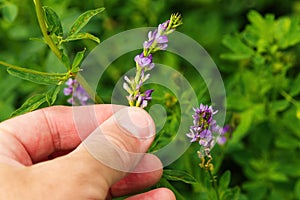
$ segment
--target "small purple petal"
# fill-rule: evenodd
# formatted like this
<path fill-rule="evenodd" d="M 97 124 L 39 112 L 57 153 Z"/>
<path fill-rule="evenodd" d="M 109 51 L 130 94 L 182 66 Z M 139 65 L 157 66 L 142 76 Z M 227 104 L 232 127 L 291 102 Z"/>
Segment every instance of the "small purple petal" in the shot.
<path fill-rule="evenodd" d="M 74 100 L 74 98 L 72 97 L 67 100 L 67 101 L 69 104 L 73 104 Z"/>
<path fill-rule="evenodd" d="M 64 95 L 68 96 L 71 95 L 73 96 L 67 100 L 67 102 L 73 105 L 77 104 L 75 103 L 79 103 L 82 105 L 86 105 L 90 97 L 89 96 L 82 86 L 74 79 L 74 80 L 70 78 L 70 79 L 67 80 L 66 85 L 68 85 L 68 87 L 63 89 Z"/>
<path fill-rule="evenodd" d="M 168 41 L 168 37 L 166 36 L 159 36 L 161 37 L 157 38 L 157 43 L 167 43 Z"/>
<path fill-rule="evenodd" d="M 72 78 L 69 78 L 65 83 L 66 85 L 71 86 L 73 85 L 74 81 Z"/>
<path fill-rule="evenodd" d="M 146 90 L 144 93 L 145 97 L 149 98 L 150 96 L 151 98 L 151 94 L 152 94 L 154 90 L 152 89 L 148 89 L 150 90 Z"/>
<path fill-rule="evenodd" d="M 145 49 L 147 49 L 153 44 L 153 40 L 149 41 L 145 41 L 143 44 L 143 48 Z"/>
<path fill-rule="evenodd" d="M 73 90 L 71 86 L 71 89 L 69 86 L 68 88 L 64 88 L 63 92 L 65 96 L 71 95 Z"/>
<path fill-rule="evenodd" d="M 168 44 L 158 44 L 158 48 L 161 50 L 166 50 L 168 46 Z"/>
<path fill-rule="evenodd" d="M 222 145 L 226 143 L 227 139 L 226 137 L 222 136 L 217 139 L 218 144 Z"/>

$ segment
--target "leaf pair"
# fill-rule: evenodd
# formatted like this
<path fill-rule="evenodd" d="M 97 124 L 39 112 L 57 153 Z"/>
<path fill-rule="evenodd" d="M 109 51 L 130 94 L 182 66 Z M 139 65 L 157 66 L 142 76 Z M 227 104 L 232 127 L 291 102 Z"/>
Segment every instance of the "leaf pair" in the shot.
<path fill-rule="evenodd" d="M 79 16 L 75 21 L 71 27 L 68 33 L 66 38 L 63 38 L 63 34 L 64 35 L 62 26 L 61 21 L 59 17 L 55 11 L 49 7 L 45 6 L 46 7 L 43 7 L 45 14 L 45 18 L 49 35 L 53 35 L 54 34 L 57 38 L 59 44 L 67 42 L 76 40 L 89 39 L 94 41 L 98 43 L 100 43 L 100 39 L 95 36 L 89 33 L 83 33 L 79 32 L 87 25 L 91 18 L 100 13 L 104 10 L 104 8 L 100 8 L 92 10 L 87 11 Z"/>
<path fill-rule="evenodd" d="M 39 107 L 39 106 L 45 102 L 49 105 L 53 105 L 61 88 L 61 84 L 67 80 L 69 74 L 47 73 L 33 70 L 9 64 L 2 61 L 0 61 L 0 65 L 6 66 L 8 69 L 7 68 L 8 73 L 14 76 L 25 80 L 44 85 L 48 85 L 52 87 L 46 92 L 42 94 L 37 94 L 33 96 L 23 103 L 24 104 L 11 115 L 14 116 L 28 112 L 34 110 Z"/>
<path fill-rule="evenodd" d="M 17 66 L 1 61 L 0 60 L 0 65 L 7 67 L 7 69 L 8 73 L 19 78 L 36 83 L 44 85 L 59 85 L 63 82 L 68 78 L 68 75 L 67 74 L 59 73 L 47 73 L 34 70 L 30 69 L 24 68 Z"/>

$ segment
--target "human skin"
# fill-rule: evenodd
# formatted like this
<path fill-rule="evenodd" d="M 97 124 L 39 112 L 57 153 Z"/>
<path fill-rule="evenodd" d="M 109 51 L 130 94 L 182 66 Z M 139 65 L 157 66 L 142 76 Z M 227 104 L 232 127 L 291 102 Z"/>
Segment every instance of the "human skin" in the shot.
<path fill-rule="evenodd" d="M 121 171 L 96 159 L 95 154 L 101 152 L 106 152 L 105 144 L 100 141 L 95 152 L 91 152 L 84 144 L 88 137 L 96 128 L 100 128 L 111 143 L 125 152 L 144 153 L 151 146 L 155 133 L 154 123 L 150 116 L 142 109 L 108 105 L 95 105 L 91 106 L 76 107 L 56 106 L 42 109 L 19 116 L 0 123 L 0 199 L 21 200 L 51 200 L 70 199 L 75 200 L 108 199 L 133 194 L 128 200 L 147 199 L 174 200 L 175 196 L 169 189 L 160 188 L 139 194 L 135 194 L 155 184 L 160 178 L 162 174 L 161 163 L 158 158 L 150 154 L 146 154 L 137 160 L 123 159 L 117 152 L 111 151 L 103 159 L 114 159 L 128 167 L 128 171 Z M 81 122 L 85 127 L 78 132 L 77 123 L 74 119 L 74 111 L 82 111 L 83 115 Z M 93 109 L 97 123 L 88 123 L 90 119 L 84 115 L 85 111 Z M 123 117 L 116 121 L 113 116 L 125 109 L 132 120 Z M 130 133 L 131 126 L 138 126 L 137 133 Z M 130 129 L 122 128 L 126 122 Z M 139 138 L 136 134 L 148 137 Z"/>

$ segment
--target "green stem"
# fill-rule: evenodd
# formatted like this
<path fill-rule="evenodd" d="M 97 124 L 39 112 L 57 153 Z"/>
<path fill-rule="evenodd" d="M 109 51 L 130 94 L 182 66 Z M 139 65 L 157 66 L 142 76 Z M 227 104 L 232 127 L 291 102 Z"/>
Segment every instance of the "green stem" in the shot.
<path fill-rule="evenodd" d="M 43 36 L 45 41 L 51 50 L 62 63 L 63 63 L 62 58 L 62 53 L 60 50 L 49 35 L 48 36 L 47 30 L 47 26 L 45 22 L 44 9 L 43 11 L 42 5 L 40 0 L 33 0 L 35 5 L 35 8 L 39 25 Z M 94 102 L 99 104 L 103 103 L 103 101 L 92 89 L 83 77 L 79 74 L 77 74 L 76 78 L 77 80 L 80 84 L 86 91 L 93 100 Z M 65 66 L 67 68 L 71 66 Z"/>
<path fill-rule="evenodd" d="M 216 192 L 217 198 L 217 200 L 220 200 L 220 195 L 219 194 L 217 182 L 213 174 L 212 175 L 212 171 L 209 169 L 207 170 L 210 176 L 212 183 L 212 185 Z"/>
<path fill-rule="evenodd" d="M 285 97 L 286 100 L 295 105 L 297 105 L 297 101 L 291 96 L 283 90 L 279 92 L 281 93 L 280 94 L 284 97 Z"/>
<path fill-rule="evenodd" d="M 140 78 L 142 71 L 141 67 L 137 64 L 139 63 L 136 63 L 136 73 L 133 84 L 135 84 L 132 87 L 132 88 L 134 91 L 134 92 L 133 96 L 135 97 L 139 92 L 139 90 L 136 90 L 136 88 L 140 81 Z M 134 106 L 138 107 L 140 106 L 138 102 L 136 101 L 134 102 L 129 102 L 130 106 Z"/>
<path fill-rule="evenodd" d="M 85 91 L 89 94 L 90 98 L 92 98 L 95 103 L 102 104 L 104 103 L 102 99 L 98 96 L 86 81 L 82 75 L 78 73 L 76 76 L 77 81 L 79 82 L 81 86 L 85 89 Z"/>
<path fill-rule="evenodd" d="M 48 35 L 47 30 L 47 26 L 45 22 L 45 18 L 44 13 L 41 2 L 40 0 L 33 0 L 35 5 L 35 8 L 39 25 L 43 35 L 45 41 L 48 45 L 52 52 L 57 56 L 60 61 L 62 60 L 62 54 L 58 47 L 55 44 L 50 36 Z"/>
<path fill-rule="evenodd" d="M 66 75 L 64 74 L 54 73 L 50 73 L 42 72 L 38 71 L 25 68 L 10 64 L 3 61 L 0 61 L 0 65 L 2 65 L 8 68 L 10 68 L 21 71 L 33 74 L 43 75 L 50 76 L 58 76 L 58 75 L 63 77 L 64 76 Z"/>

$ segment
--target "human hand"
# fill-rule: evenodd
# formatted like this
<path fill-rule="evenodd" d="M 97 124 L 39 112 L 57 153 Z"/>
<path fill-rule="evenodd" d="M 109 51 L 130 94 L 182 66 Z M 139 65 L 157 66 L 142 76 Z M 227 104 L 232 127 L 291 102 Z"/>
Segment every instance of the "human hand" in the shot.
<path fill-rule="evenodd" d="M 162 175 L 162 167 L 158 158 L 148 153 L 143 156 L 132 156 L 125 152 L 142 153 L 146 152 L 153 140 L 155 133 L 154 123 L 149 115 L 141 109 L 137 108 L 107 105 L 94 105 L 96 106 L 72 107 L 57 106 L 42 109 L 4 121 L 0 125 L 0 199 L 16 199 L 29 200 L 41 199 L 45 200 L 76 199 L 109 199 L 138 192 L 156 183 Z M 176 197 L 169 189 L 160 188 L 130 197 L 127 200 L 160 199 L 172 200 Z M 106 138 L 103 140 L 97 140 L 97 136 Z M 75 113 L 80 113 L 80 117 L 76 119 Z M 96 120 L 92 120 L 92 112 Z M 123 171 L 118 170 L 121 165 Z M 113 164 L 118 164 L 115 169 Z M 140 173 L 131 173 L 135 171 Z"/>

